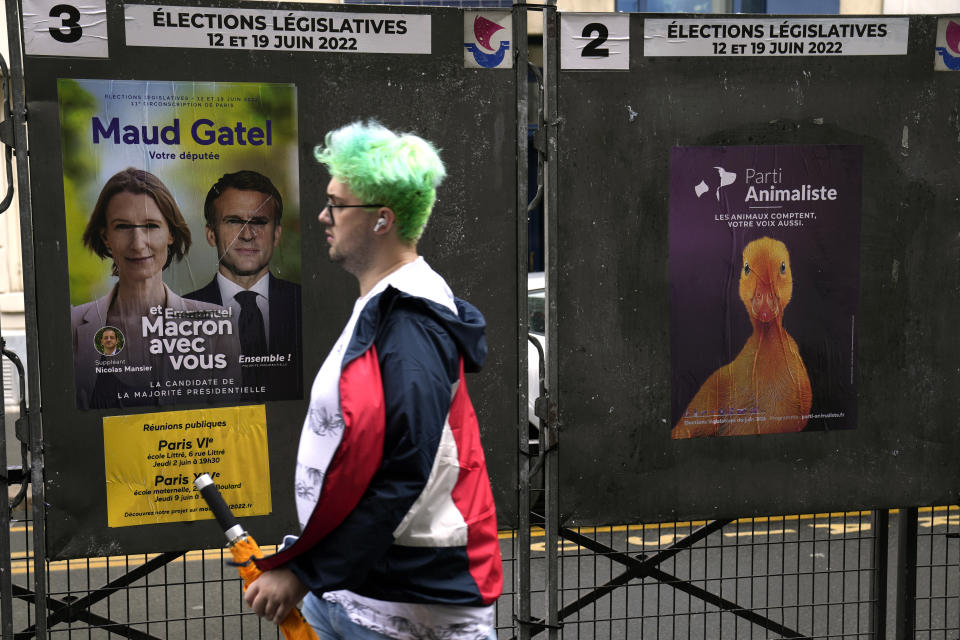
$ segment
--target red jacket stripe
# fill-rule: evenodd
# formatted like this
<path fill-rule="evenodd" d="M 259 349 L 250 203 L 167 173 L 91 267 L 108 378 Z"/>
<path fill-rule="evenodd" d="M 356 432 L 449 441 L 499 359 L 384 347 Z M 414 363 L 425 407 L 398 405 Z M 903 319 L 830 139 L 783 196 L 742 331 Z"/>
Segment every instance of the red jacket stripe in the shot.
<path fill-rule="evenodd" d="M 467 524 L 467 554 L 470 573 L 477 586 L 484 604 L 492 604 L 502 592 L 503 575 L 494 503 L 479 434 L 478 422 L 467 391 L 462 358 L 459 371 L 460 381 L 450 409 L 449 423 L 458 448 L 460 471 L 457 483 L 452 492 L 453 501 Z"/>
<path fill-rule="evenodd" d="M 285 550 L 256 562 L 263 571 L 272 569 L 309 550 L 344 521 L 357 505 L 381 464 L 385 429 L 385 406 L 382 385 L 369 383 L 380 378 L 380 371 L 376 348 L 372 346 L 344 367 L 340 380 L 341 409 L 344 422 L 343 437 L 329 466 L 329 473 L 325 476 L 320 496 L 306 527 L 297 541 Z M 323 517 L 314 517 L 319 512 Z"/>

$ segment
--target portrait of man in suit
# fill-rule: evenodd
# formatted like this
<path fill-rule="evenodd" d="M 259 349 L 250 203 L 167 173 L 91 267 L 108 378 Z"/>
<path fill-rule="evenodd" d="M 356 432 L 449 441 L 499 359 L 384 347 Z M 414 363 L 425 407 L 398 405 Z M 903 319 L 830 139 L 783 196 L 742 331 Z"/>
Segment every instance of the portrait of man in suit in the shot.
<path fill-rule="evenodd" d="M 95 340 L 95 346 L 100 353 L 105 356 L 113 356 L 118 354 L 122 348 L 123 344 L 122 333 L 117 329 L 110 326 L 106 326 L 100 330 L 98 337 Z"/>
<path fill-rule="evenodd" d="M 277 277 L 270 272 L 270 261 L 281 240 L 283 203 L 281 194 L 268 177 L 255 171 L 243 170 L 223 175 L 210 189 L 205 200 L 206 240 L 218 253 L 218 271 L 208 286 L 186 294 L 186 298 L 221 305 L 232 309 L 240 343 L 243 384 L 255 390 L 245 395 L 259 400 L 302 398 L 301 341 L 301 285 Z"/>

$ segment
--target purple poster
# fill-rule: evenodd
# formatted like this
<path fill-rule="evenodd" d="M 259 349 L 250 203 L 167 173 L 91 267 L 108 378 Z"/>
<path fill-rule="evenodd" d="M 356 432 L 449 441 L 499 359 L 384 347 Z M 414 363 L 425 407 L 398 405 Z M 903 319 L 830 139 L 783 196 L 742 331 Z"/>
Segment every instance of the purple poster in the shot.
<path fill-rule="evenodd" d="M 856 428 L 857 320 L 859 293 L 859 249 L 863 147 L 832 145 L 786 145 L 782 146 L 674 147 L 671 153 L 669 256 L 671 303 L 671 438 L 683 438 Z"/>

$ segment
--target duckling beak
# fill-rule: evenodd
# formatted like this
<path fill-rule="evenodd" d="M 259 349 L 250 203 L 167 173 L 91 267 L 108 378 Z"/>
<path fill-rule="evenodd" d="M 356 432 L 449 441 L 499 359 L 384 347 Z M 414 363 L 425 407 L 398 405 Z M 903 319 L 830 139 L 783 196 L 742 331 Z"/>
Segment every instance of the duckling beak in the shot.
<path fill-rule="evenodd" d="M 772 288 L 766 281 L 760 281 L 755 289 L 751 304 L 753 316 L 763 323 L 768 323 L 774 320 L 780 314 L 780 307 L 779 300 Z"/>

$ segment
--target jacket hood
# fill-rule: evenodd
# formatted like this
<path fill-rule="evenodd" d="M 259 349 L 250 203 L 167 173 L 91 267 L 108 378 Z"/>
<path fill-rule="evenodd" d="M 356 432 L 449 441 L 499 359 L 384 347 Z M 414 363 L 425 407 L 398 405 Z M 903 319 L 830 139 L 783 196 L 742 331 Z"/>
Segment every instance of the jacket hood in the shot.
<path fill-rule="evenodd" d="M 405 293 L 389 285 L 384 291 L 368 301 L 358 320 L 353 339 L 344 358 L 344 365 L 368 349 L 375 339 L 385 319 L 393 312 L 400 311 L 420 314 L 433 320 L 442 326 L 456 343 L 459 353 L 463 357 L 465 371 L 473 373 L 480 370 L 486 359 L 487 349 L 485 334 L 485 319 L 479 310 L 468 302 L 458 298 L 454 299 L 458 314 L 454 315 L 449 308 L 432 301 Z"/>

